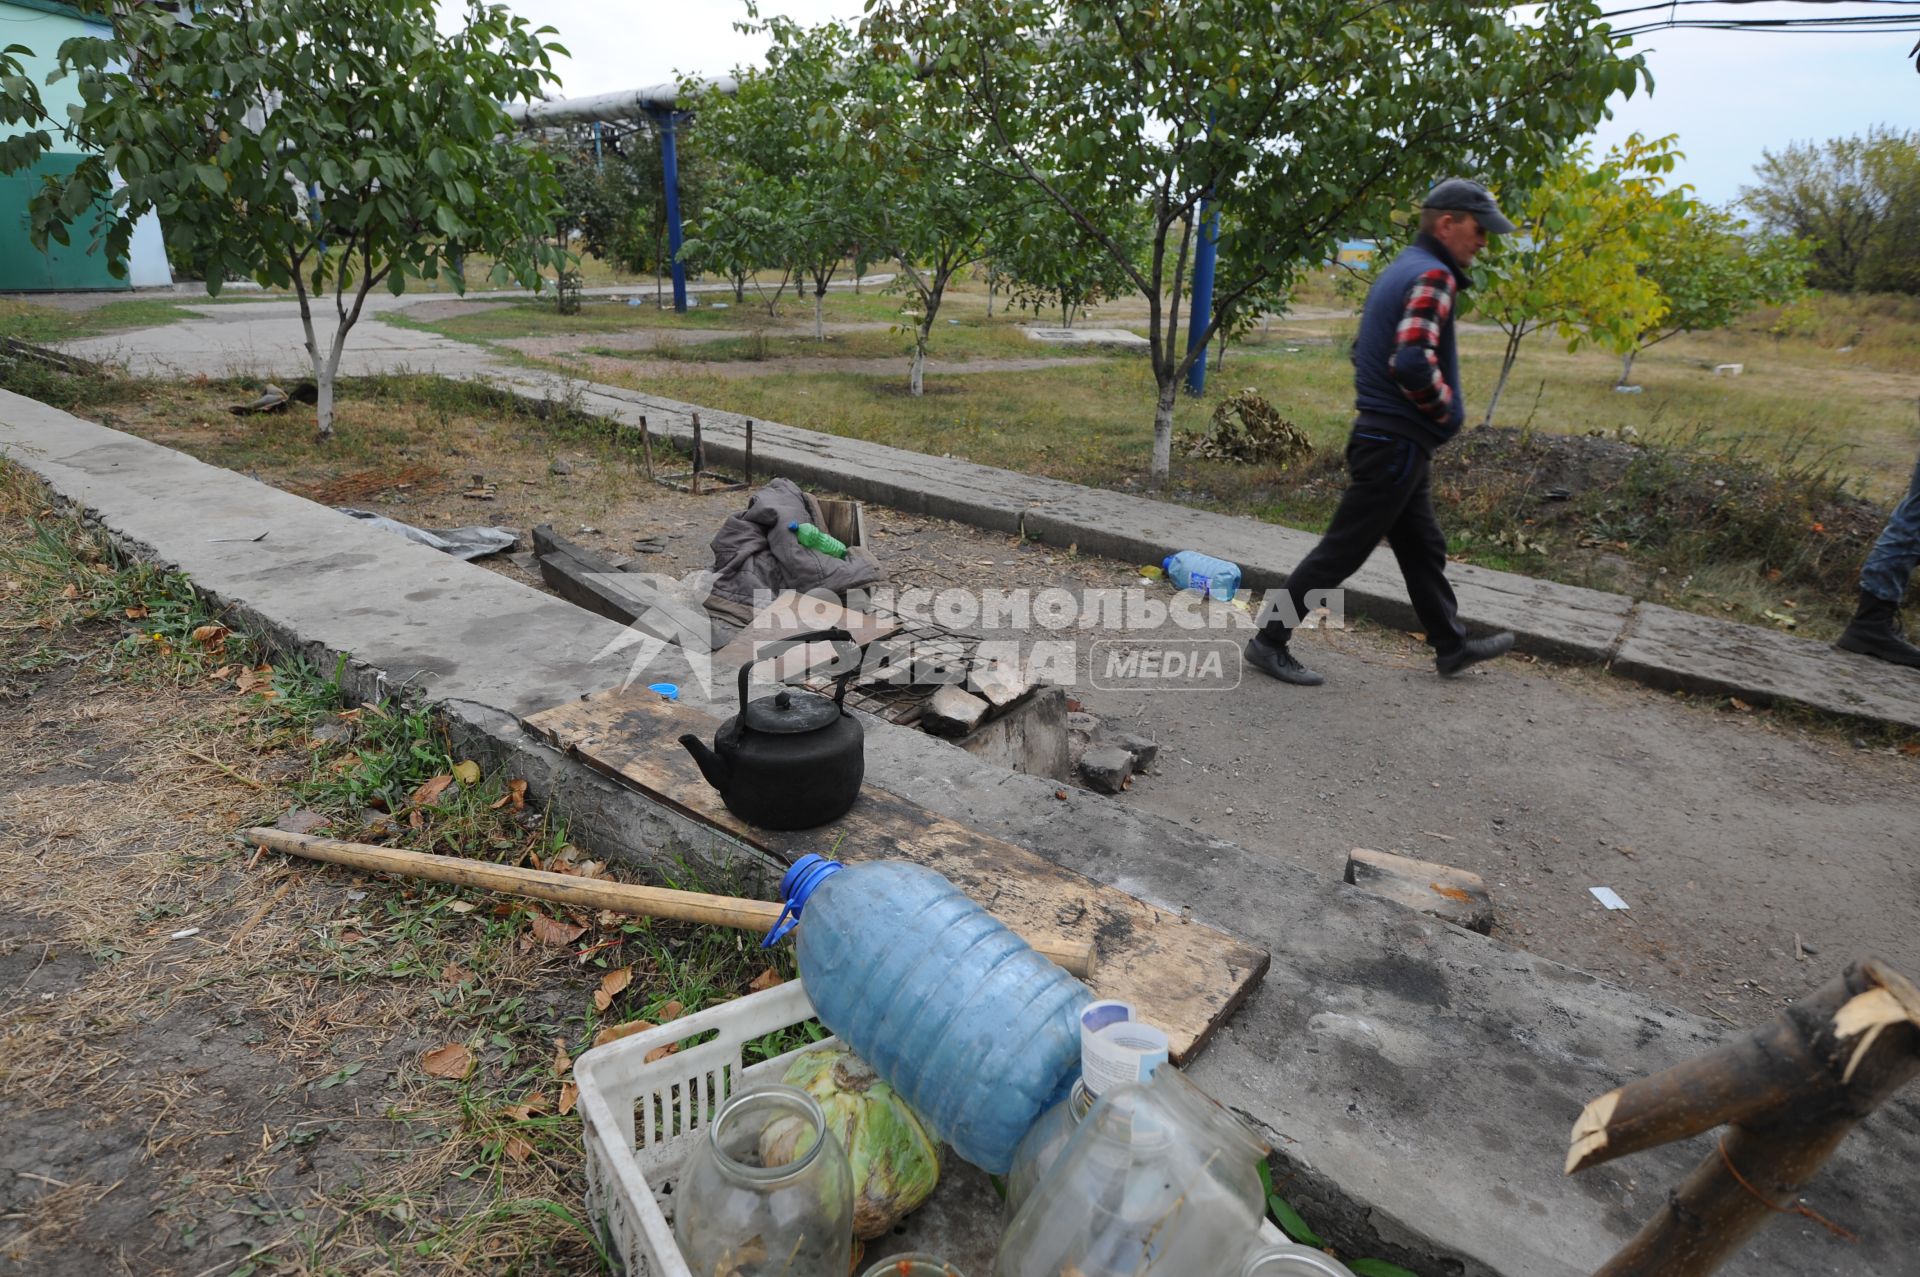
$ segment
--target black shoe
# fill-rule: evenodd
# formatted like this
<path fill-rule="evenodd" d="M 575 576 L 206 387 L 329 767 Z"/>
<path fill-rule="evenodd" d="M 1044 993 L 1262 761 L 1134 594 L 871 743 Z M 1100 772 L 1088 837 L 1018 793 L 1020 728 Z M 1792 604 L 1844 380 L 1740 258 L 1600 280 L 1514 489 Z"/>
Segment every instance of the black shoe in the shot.
<path fill-rule="evenodd" d="M 1839 649 L 1872 657 L 1907 667 L 1920 668 L 1920 649 L 1904 639 L 1898 622 L 1899 604 L 1862 591 L 1858 611 L 1835 645 Z"/>
<path fill-rule="evenodd" d="M 1511 632 L 1503 631 L 1486 637 L 1468 640 L 1459 648 L 1436 655 L 1436 670 L 1441 677 L 1454 677 L 1471 666 L 1506 654 L 1514 647 L 1515 637 Z"/>
<path fill-rule="evenodd" d="M 1302 665 L 1284 645 L 1273 645 L 1261 636 L 1255 636 L 1245 645 L 1244 654 L 1247 664 L 1281 682 L 1301 686 L 1319 686 L 1326 681 L 1323 675 Z"/>

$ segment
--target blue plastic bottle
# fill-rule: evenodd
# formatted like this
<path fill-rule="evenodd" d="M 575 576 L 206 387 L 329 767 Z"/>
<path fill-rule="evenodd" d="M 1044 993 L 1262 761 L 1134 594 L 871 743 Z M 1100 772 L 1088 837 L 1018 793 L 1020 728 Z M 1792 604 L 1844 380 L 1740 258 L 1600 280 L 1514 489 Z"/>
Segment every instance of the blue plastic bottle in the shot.
<path fill-rule="evenodd" d="M 1044 1111 L 1067 1094 L 1080 1069 L 1080 1009 L 1093 999 L 1087 987 L 1045 958 L 940 874 L 908 862 L 879 861 L 848 865 L 807 854 L 786 873 L 780 889 L 795 920 L 805 908 L 797 942 L 798 968 L 821 1021 L 868 1062 L 963 1159 L 990 1173 L 1006 1174 L 1020 1140 Z M 785 916 L 767 939 L 775 941 L 795 924 Z"/>
<path fill-rule="evenodd" d="M 1242 574 L 1236 564 L 1194 551 L 1182 551 L 1165 558 L 1162 566 L 1167 578 L 1179 589 L 1193 588 L 1222 601 L 1231 601 L 1239 589 Z"/>

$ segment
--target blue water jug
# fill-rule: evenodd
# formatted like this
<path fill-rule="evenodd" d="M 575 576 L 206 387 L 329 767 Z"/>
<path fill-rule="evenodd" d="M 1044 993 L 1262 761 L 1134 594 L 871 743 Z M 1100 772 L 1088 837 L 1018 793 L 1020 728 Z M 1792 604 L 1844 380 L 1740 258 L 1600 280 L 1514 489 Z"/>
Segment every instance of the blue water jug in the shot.
<path fill-rule="evenodd" d="M 1241 571 L 1234 563 L 1194 551 L 1182 551 L 1165 558 L 1162 566 L 1167 578 L 1179 589 L 1193 588 L 1222 601 L 1231 601 L 1240 588 Z"/>
<path fill-rule="evenodd" d="M 789 869 L 780 886 L 788 909 L 766 942 L 780 939 L 805 910 L 796 949 L 799 971 L 821 1022 L 868 1062 L 963 1159 L 990 1173 L 1006 1174 L 1016 1147 L 1041 1113 L 1066 1095 L 1080 1069 L 1080 1009 L 1093 999 L 1087 987 L 1041 955 L 944 877 L 926 867 L 894 860 L 847 865 L 809 854 Z"/>

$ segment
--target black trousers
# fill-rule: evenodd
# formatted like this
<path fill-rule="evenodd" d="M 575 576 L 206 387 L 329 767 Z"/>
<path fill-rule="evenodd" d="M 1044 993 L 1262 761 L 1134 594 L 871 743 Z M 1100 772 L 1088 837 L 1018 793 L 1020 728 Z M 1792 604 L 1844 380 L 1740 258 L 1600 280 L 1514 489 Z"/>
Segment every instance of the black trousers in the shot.
<path fill-rule="evenodd" d="M 1401 568 L 1414 609 L 1427 634 L 1427 641 L 1439 654 L 1455 650 L 1465 642 L 1466 634 L 1457 617 L 1457 600 L 1445 576 L 1446 543 L 1432 503 L 1429 455 L 1413 441 L 1357 428 L 1349 440 L 1346 456 L 1350 482 L 1323 538 L 1289 576 L 1286 591 L 1292 602 L 1291 618 L 1304 618 L 1306 593 L 1337 588 L 1359 570 L 1384 536 Z M 1286 645 L 1290 628 L 1278 617 L 1264 624 L 1261 635 L 1274 645 Z"/>

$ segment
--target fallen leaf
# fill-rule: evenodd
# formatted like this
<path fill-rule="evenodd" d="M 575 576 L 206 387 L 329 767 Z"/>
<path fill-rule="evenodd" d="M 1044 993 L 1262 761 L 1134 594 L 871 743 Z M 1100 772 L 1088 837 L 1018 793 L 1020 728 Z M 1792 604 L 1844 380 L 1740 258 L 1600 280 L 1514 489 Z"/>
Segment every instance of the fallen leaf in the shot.
<path fill-rule="evenodd" d="M 426 1053 L 422 1060 L 423 1069 L 431 1076 L 450 1079 L 462 1079 L 471 1072 L 475 1058 L 466 1046 L 453 1042 Z"/>
<path fill-rule="evenodd" d="M 253 669 L 244 669 L 236 676 L 236 689 L 243 694 L 250 693 L 270 697 L 274 695 L 272 684 L 273 666 L 264 664 Z"/>
<path fill-rule="evenodd" d="M 568 1053 L 566 1039 L 560 1038 L 555 1040 L 555 1054 L 552 1066 L 552 1071 L 556 1077 L 563 1076 L 572 1069 L 572 1060 Z"/>
<path fill-rule="evenodd" d="M 509 1137 L 505 1143 L 503 1151 L 512 1160 L 516 1163 L 524 1163 L 532 1154 L 534 1150 L 528 1142 L 516 1135 Z"/>
<path fill-rule="evenodd" d="M 645 1020 L 637 1020 L 623 1024 L 604 1027 L 595 1036 L 593 1045 L 597 1047 L 655 1027 L 655 1023 Z"/>
<path fill-rule="evenodd" d="M 410 828 L 417 831 L 423 829 L 425 822 L 421 812 L 416 808 L 408 812 L 408 824 Z"/>
<path fill-rule="evenodd" d="M 445 966 L 440 974 L 441 982 L 457 985 L 467 982 L 475 978 L 473 972 L 453 963 L 449 963 Z"/>
<path fill-rule="evenodd" d="M 148 607 L 141 605 L 140 606 L 125 608 L 125 614 L 128 619 L 145 619 L 151 614 Z M 66 597 L 77 597 L 77 594 L 70 594 Z M 70 586 L 70 590 L 74 588 Z"/>
<path fill-rule="evenodd" d="M 783 979 L 774 968 L 769 967 L 751 981 L 748 988 L 754 992 L 764 991 L 784 983 Z"/>
<path fill-rule="evenodd" d="M 223 650 L 225 641 L 232 633 L 229 627 L 218 624 L 208 624 L 194 628 L 191 636 L 193 640 L 214 651 Z"/>
<path fill-rule="evenodd" d="M 650 1063 L 669 1056 L 678 1052 L 681 1048 L 677 1042 L 653 1049 L 648 1052 L 644 1058 L 643 1063 Z"/>
<path fill-rule="evenodd" d="M 629 966 L 607 972 L 602 978 L 599 986 L 592 997 L 597 1011 L 605 1012 L 617 994 L 629 987 L 632 979 L 632 967 Z"/>
<path fill-rule="evenodd" d="M 1901 753 L 1911 756 L 1920 756 L 1920 742 L 1909 741 L 1902 744 L 1899 747 Z"/>
<path fill-rule="evenodd" d="M 1466 891 L 1460 888 L 1443 886 L 1438 883 L 1430 883 L 1430 888 L 1447 899 L 1462 903 L 1469 903 L 1472 899 L 1471 895 Z"/>
<path fill-rule="evenodd" d="M 448 903 L 446 907 L 449 912 L 459 915 L 464 915 L 472 912 L 478 907 L 469 901 L 456 900 Z"/>
<path fill-rule="evenodd" d="M 453 777 L 465 786 L 473 786 L 479 782 L 482 773 L 479 763 L 469 760 L 464 760 L 455 764 L 452 769 Z"/>
<path fill-rule="evenodd" d="M 410 795 L 410 801 L 417 806 L 429 805 L 435 802 L 454 781 L 452 775 L 442 774 L 433 777 L 416 788 Z"/>
<path fill-rule="evenodd" d="M 572 1113 L 577 1100 L 578 1088 L 574 1083 L 569 1082 L 562 1085 L 556 1112 L 563 1116 Z"/>
<path fill-rule="evenodd" d="M 233 676 L 240 667 L 232 665 L 225 665 L 213 671 L 208 676 L 210 680 L 217 681 L 224 680 Z"/>
<path fill-rule="evenodd" d="M 1730 697 L 1729 700 L 1730 706 L 1737 711 L 1748 712 L 1752 711 L 1752 706 L 1738 698 Z"/>
<path fill-rule="evenodd" d="M 507 792 L 489 806 L 494 810 L 511 804 L 512 811 L 524 809 L 527 784 L 526 780 L 517 779 L 507 781 Z"/>
<path fill-rule="evenodd" d="M 529 911 L 529 928 L 533 936 L 539 943 L 552 947 L 563 947 L 576 941 L 587 929 L 584 925 L 560 922 L 549 918 L 537 911 Z"/>
<path fill-rule="evenodd" d="M 660 1022 L 664 1023 L 673 1021 L 681 1016 L 684 1012 L 683 1004 L 678 999 L 670 1002 L 660 1011 Z"/>
<path fill-rule="evenodd" d="M 301 807 L 296 807 L 285 813 L 276 820 L 275 827 L 288 832 L 304 834 L 326 827 L 329 823 L 328 818 L 320 813 Z"/>
<path fill-rule="evenodd" d="M 68 584 L 62 592 L 62 598 L 70 600 L 78 599 L 80 596 L 80 591 L 76 584 Z"/>

